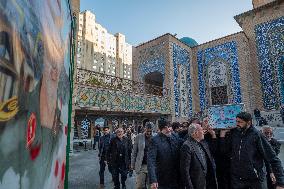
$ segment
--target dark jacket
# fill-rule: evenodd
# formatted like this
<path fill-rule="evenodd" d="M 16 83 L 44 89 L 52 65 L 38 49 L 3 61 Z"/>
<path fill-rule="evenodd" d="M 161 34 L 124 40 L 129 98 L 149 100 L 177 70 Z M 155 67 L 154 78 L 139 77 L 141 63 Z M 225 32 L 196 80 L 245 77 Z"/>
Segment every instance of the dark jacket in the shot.
<path fill-rule="evenodd" d="M 181 148 L 180 154 L 180 173 L 182 181 L 183 188 L 188 189 L 216 189 L 218 188 L 217 184 L 216 173 L 215 171 L 216 169 L 214 160 L 210 152 L 209 148 L 207 144 L 204 140 L 199 143 L 192 138 L 190 136 L 184 143 Z M 202 145 L 201 146 L 204 150 L 206 157 L 207 167 L 205 168 L 201 160 L 201 154 L 200 154 L 198 149 L 198 145 Z M 205 171 L 205 170 L 207 170 L 207 175 Z"/>
<path fill-rule="evenodd" d="M 280 152 L 281 143 L 279 143 L 276 139 L 272 138 L 271 139 L 269 142 L 272 148 L 276 154 L 277 156 Z M 272 173 L 273 171 L 272 172 L 272 167 L 270 165 L 266 160 L 265 163 L 267 173 Z"/>
<path fill-rule="evenodd" d="M 109 164 L 113 167 L 119 167 L 120 165 L 119 159 L 118 144 L 120 139 L 117 137 L 113 137 L 110 142 L 110 146 L 108 152 L 108 156 L 107 154 Z M 129 168 L 131 159 L 131 146 L 130 146 L 127 138 L 123 136 L 122 141 L 124 156 L 124 162 L 127 168 Z"/>
<path fill-rule="evenodd" d="M 98 154 L 100 158 L 100 160 L 104 160 L 103 161 L 107 160 L 107 154 L 109 149 L 110 143 L 111 140 L 114 136 L 110 134 L 102 136 L 101 136 L 99 140 L 99 154 Z"/>
<path fill-rule="evenodd" d="M 274 151 L 271 146 L 262 133 L 258 131 L 255 127 L 252 126 L 245 130 L 242 130 L 238 128 L 232 129 L 230 137 L 225 141 L 222 137 L 220 140 L 221 150 L 223 154 L 229 153 L 231 160 L 231 178 L 236 178 L 241 180 L 250 181 L 255 182 L 253 181 L 259 180 L 263 181 L 265 178 L 265 173 L 263 169 L 265 160 L 270 163 L 271 166 L 276 178 L 277 185 L 284 186 L 284 174 L 281 162 Z"/>
<path fill-rule="evenodd" d="M 273 150 L 274 150 L 276 154 L 277 156 L 280 152 L 281 143 L 276 140 L 277 139 L 271 138 L 271 140 L 269 142 Z"/>
<path fill-rule="evenodd" d="M 161 133 L 160 133 L 155 136 L 152 139 L 149 146 L 147 157 L 148 174 L 149 174 L 150 183 L 159 183 L 159 188 L 170 188 L 174 189 L 179 187 L 179 153 L 181 142 L 178 138 L 172 135 L 169 137 Z"/>

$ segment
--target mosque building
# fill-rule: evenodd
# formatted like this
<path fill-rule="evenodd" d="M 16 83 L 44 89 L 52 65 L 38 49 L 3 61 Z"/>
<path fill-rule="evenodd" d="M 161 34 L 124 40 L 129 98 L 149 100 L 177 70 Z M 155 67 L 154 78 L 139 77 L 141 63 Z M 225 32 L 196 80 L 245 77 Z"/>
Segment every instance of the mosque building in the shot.
<path fill-rule="evenodd" d="M 172 120 L 181 121 L 185 120 L 194 115 L 195 113 L 204 111 L 209 107 L 214 105 L 233 104 L 243 103 L 246 110 L 252 113 L 255 108 L 269 112 L 278 111 L 284 103 L 284 78 L 283 74 L 284 66 L 284 0 L 278 0 L 270 1 L 262 0 L 253 0 L 254 9 L 233 17 L 243 30 L 240 32 L 207 42 L 203 44 L 198 44 L 194 39 L 187 37 L 179 39 L 173 35 L 168 33 L 147 42 L 141 44 L 133 48 L 133 80 L 150 84 L 155 84 L 168 89 L 172 92 L 170 104 L 172 111 L 170 116 Z M 274 115 L 271 121 L 282 121 L 279 113 Z"/>

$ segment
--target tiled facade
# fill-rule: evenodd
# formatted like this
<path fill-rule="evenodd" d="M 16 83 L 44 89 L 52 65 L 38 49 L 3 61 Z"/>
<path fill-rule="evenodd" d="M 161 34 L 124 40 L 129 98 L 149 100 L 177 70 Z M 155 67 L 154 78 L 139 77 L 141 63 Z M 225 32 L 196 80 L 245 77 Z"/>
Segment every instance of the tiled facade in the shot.
<path fill-rule="evenodd" d="M 171 109 L 171 116 L 173 120 L 178 120 L 187 119 L 192 115 L 193 111 L 192 92 L 191 77 L 192 73 L 191 72 L 190 57 L 191 53 L 190 48 L 177 39 L 173 36 L 169 34 L 166 34 L 158 38 L 147 43 L 141 45 L 135 48 L 134 52 L 133 65 L 133 73 L 137 73 L 136 80 L 143 82 L 145 75 L 155 72 L 159 72 L 163 77 L 163 87 L 170 89 Z"/>
<path fill-rule="evenodd" d="M 200 104 L 201 110 L 205 110 L 211 105 L 210 100 L 210 92 L 211 87 L 227 86 L 228 95 L 229 99 L 228 103 L 241 103 L 242 101 L 240 82 L 239 68 L 238 61 L 238 57 L 236 41 L 226 42 L 226 43 L 202 50 L 199 50 L 197 56 L 198 72 L 199 88 Z"/>
<path fill-rule="evenodd" d="M 174 91 L 173 95 L 174 100 L 175 114 L 176 117 L 188 117 L 192 115 L 192 95 L 191 84 L 190 63 L 190 53 L 185 49 L 174 43 L 170 43 L 171 47 L 173 51 L 172 57 L 173 61 L 173 73 L 174 77 L 173 81 Z"/>
<path fill-rule="evenodd" d="M 267 109 L 278 109 L 281 104 L 284 104 L 284 82 L 283 78 L 284 50 L 284 38 L 283 40 L 284 32 L 284 16 L 275 20 L 265 23 L 256 25 L 255 29 L 257 45 L 259 65 L 261 74 L 261 78 L 260 78 L 262 86 L 264 107 Z"/>
<path fill-rule="evenodd" d="M 284 6 L 284 2 L 280 0 L 277 0 L 236 16 L 235 19 L 242 28 L 245 34 L 248 39 L 250 59 L 249 70 L 252 76 L 252 82 L 254 98 L 254 107 L 264 110 L 278 109 L 281 102 L 283 103 L 283 84 L 281 84 L 283 74 L 279 73 L 279 69 L 277 67 L 281 68 L 283 60 L 283 26 Z"/>
<path fill-rule="evenodd" d="M 78 87 L 78 92 L 76 98 L 76 106 L 81 107 L 89 107 L 94 110 L 118 111 L 132 112 L 151 113 L 155 113 L 170 114 L 171 112 L 169 99 L 166 97 L 152 96 L 133 94 L 120 91 L 99 88 L 85 87 Z"/>

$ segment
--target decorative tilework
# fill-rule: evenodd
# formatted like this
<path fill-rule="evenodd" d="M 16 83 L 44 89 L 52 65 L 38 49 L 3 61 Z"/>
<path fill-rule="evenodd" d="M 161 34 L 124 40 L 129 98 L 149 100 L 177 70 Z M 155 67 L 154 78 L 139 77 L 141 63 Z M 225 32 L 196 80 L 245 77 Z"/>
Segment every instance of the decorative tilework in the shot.
<path fill-rule="evenodd" d="M 280 103 L 284 103 L 284 89 L 283 70 L 284 48 L 284 17 L 280 18 L 267 23 L 263 23 L 256 26 L 255 29 L 256 38 L 258 55 L 261 79 L 264 108 L 268 109 L 279 108 Z"/>
<path fill-rule="evenodd" d="M 173 50 L 172 60 L 173 58 L 174 86 L 174 96 L 175 116 L 178 117 L 188 117 L 192 115 L 192 91 L 191 87 L 190 66 L 190 56 L 188 51 L 174 43 L 170 43 Z"/>
<path fill-rule="evenodd" d="M 163 75 L 163 79 L 164 79 L 165 71 L 165 59 L 162 55 L 161 57 L 157 58 L 147 61 L 146 61 L 139 65 L 139 75 L 141 80 L 142 80 L 144 76 L 148 74 L 148 73 L 157 72 L 161 73 Z"/>
<path fill-rule="evenodd" d="M 213 63 L 220 62 L 227 64 L 228 71 L 227 76 L 228 74 L 228 87 L 232 94 L 232 98 L 230 103 L 241 103 L 242 101 L 241 93 L 240 80 L 238 61 L 237 45 L 235 41 L 231 41 L 214 47 L 205 49 L 203 50 L 199 50 L 197 54 L 198 70 L 199 89 L 200 103 L 201 110 L 205 110 L 210 104 L 209 97 L 210 97 L 209 92 L 209 85 L 208 66 Z M 219 76 L 218 79 L 223 77 Z M 216 73 L 217 75 L 222 73 Z"/>
<path fill-rule="evenodd" d="M 209 84 L 210 87 L 215 87 L 224 86 L 228 84 L 227 71 L 226 64 L 222 62 L 214 62 L 208 66 L 208 70 Z"/>
<path fill-rule="evenodd" d="M 121 111 L 128 111 L 135 112 L 139 111 L 142 113 L 152 113 L 154 112 L 164 114 L 171 114 L 171 111 L 169 97 L 163 96 L 163 97 L 143 95 L 136 95 L 120 91 L 115 91 L 107 89 L 96 88 L 94 87 L 78 86 L 77 91 L 76 99 L 75 101 L 77 106 L 88 108 L 88 107 L 92 107 L 96 109 L 104 110 Z"/>

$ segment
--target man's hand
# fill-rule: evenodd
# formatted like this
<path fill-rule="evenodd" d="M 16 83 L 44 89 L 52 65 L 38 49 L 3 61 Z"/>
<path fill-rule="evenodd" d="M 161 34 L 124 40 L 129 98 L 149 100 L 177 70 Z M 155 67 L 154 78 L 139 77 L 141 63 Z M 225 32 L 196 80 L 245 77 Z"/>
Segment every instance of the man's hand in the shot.
<path fill-rule="evenodd" d="M 284 187 L 278 186 L 277 185 L 276 189 L 284 189 Z"/>
<path fill-rule="evenodd" d="M 151 185 L 151 189 L 158 189 L 158 183 L 152 183 Z"/>
<path fill-rule="evenodd" d="M 275 173 L 270 173 L 270 177 L 272 181 L 272 184 L 276 184 L 276 178 L 274 174 Z"/>
<path fill-rule="evenodd" d="M 230 131 L 229 129 L 222 129 L 220 132 L 220 138 L 224 138 L 226 134 L 226 133 Z"/>
<path fill-rule="evenodd" d="M 208 133 L 213 137 L 211 138 L 217 138 L 216 135 L 216 134 L 213 128 L 209 126 L 207 129 Z"/>

